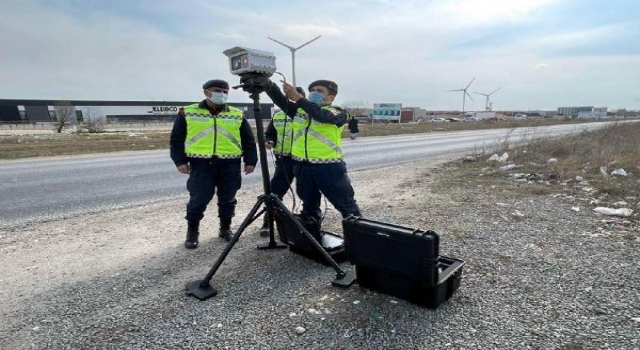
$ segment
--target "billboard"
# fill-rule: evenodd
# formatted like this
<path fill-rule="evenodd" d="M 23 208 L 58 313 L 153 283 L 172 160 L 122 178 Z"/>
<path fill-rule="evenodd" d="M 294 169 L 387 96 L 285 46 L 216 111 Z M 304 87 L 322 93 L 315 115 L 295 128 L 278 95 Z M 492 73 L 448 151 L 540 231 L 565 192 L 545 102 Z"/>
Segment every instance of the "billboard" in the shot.
<path fill-rule="evenodd" d="M 402 105 L 401 103 L 382 103 L 378 104 L 373 105 L 372 119 L 374 120 L 395 121 L 399 122 L 401 117 Z"/>

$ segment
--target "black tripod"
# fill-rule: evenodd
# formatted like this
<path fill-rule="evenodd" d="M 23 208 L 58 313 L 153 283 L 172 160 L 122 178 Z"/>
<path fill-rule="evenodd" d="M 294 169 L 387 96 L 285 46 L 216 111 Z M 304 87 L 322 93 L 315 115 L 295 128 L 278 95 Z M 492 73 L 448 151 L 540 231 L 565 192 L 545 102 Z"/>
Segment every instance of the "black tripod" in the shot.
<path fill-rule="evenodd" d="M 299 231 L 303 233 L 325 260 L 336 272 L 336 278 L 332 281 L 332 285 L 345 288 L 349 287 L 355 280 L 355 274 L 351 272 L 345 272 L 338 265 L 291 212 L 287 208 L 277 196 L 271 193 L 270 178 L 267 161 L 264 137 L 264 129 L 260 115 L 259 94 L 264 91 L 265 86 L 261 83 L 255 81 L 254 78 L 258 78 L 262 75 L 245 75 L 241 81 L 242 85 L 235 86 L 234 90 L 240 87 L 245 91 L 250 93 L 250 97 L 253 101 L 253 108 L 257 134 L 259 155 L 261 166 L 264 194 L 259 196 L 257 201 L 212 267 L 203 279 L 190 282 L 186 285 L 187 294 L 191 295 L 201 300 L 205 300 L 217 295 L 217 290 L 210 285 L 211 280 L 245 229 L 253 222 L 263 214 L 267 215 L 270 235 L 269 242 L 258 246 L 258 249 L 275 249 L 286 248 L 286 245 L 276 242 L 274 233 L 273 216 L 276 210 L 284 214 L 286 220 L 290 221 Z M 265 209 L 259 211 L 264 203 Z"/>

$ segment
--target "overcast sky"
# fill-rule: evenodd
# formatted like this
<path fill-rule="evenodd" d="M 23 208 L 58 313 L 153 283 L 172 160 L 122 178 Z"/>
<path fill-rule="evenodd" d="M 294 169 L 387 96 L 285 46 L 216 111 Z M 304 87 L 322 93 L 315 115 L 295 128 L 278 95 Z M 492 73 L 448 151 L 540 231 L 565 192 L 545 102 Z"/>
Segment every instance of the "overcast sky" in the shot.
<path fill-rule="evenodd" d="M 487 92 L 502 87 L 493 97 L 494 109 L 554 109 L 560 106 L 589 105 L 640 109 L 640 0 L 401 0 L 244 1 L 234 0 L 135 0 L 57 1 L 1 0 L 0 8 L 0 98 L 34 99 L 177 100 L 193 101 L 202 99 L 201 84 L 208 79 L 223 78 L 234 84 L 239 79 L 228 72 L 227 59 L 221 51 L 234 46 L 244 46 L 274 52 L 281 72 L 291 79 L 291 59 L 289 50 L 267 39 L 269 35 L 295 47 L 320 34 L 322 38 L 296 53 L 296 81 L 305 87 L 314 79 L 332 79 L 340 86 L 337 102 L 360 101 L 365 103 L 394 102 L 430 109 L 461 109 L 461 93 L 445 92 L 463 87 L 475 76 L 469 92 Z M 231 91 L 230 101 L 241 102 L 251 101 L 243 91 Z M 476 102 L 469 102 L 467 110 L 484 108 L 484 97 L 473 94 Z M 262 102 L 270 102 L 264 94 Z"/>

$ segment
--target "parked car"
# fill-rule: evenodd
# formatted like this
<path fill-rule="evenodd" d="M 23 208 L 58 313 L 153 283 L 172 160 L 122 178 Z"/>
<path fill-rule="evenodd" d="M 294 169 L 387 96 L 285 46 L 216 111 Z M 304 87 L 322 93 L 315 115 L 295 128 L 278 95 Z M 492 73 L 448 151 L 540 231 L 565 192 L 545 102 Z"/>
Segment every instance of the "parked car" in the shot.
<path fill-rule="evenodd" d="M 527 115 L 525 114 L 516 114 L 514 117 L 514 119 L 519 120 L 523 120 L 527 118 Z"/>
<path fill-rule="evenodd" d="M 429 121 L 435 123 L 437 123 L 447 122 L 449 121 L 443 118 L 433 118 Z"/>
<path fill-rule="evenodd" d="M 470 122 L 477 121 L 480 119 L 474 116 L 467 116 L 462 120 L 465 122 Z"/>
<path fill-rule="evenodd" d="M 446 118 L 447 121 L 452 122 L 459 122 L 462 120 L 458 118 L 454 118 L 452 117 L 450 118 Z"/>

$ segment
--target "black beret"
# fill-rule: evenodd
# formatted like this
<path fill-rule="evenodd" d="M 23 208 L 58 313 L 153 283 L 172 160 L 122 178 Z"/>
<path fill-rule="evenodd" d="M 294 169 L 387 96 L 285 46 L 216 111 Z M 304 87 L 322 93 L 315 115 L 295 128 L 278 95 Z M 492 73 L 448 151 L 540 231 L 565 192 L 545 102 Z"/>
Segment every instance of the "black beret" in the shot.
<path fill-rule="evenodd" d="M 338 87 L 336 83 L 332 81 L 326 80 L 318 80 L 313 82 L 309 85 L 308 89 L 311 90 L 312 87 L 317 86 L 322 86 L 327 88 L 330 94 L 337 95 L 338 91 Z"/>
<path fill-rule="evenodd" d="M 303 88 L 301 87 L 296 87 L 296 91 L 303 96 L 306 96 L 306 94 Z"/>
<path fill-rule="evenodd" d="M 226 81 L 218 79 L 213 79 L 215 80 L 210 80 L 203 84 L 203 89 L 208 89 L 214 87 L 225 89 L 229 90 L 229 85 Z"/>

